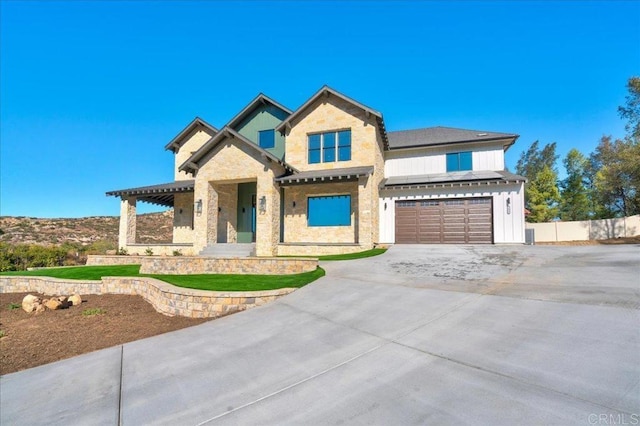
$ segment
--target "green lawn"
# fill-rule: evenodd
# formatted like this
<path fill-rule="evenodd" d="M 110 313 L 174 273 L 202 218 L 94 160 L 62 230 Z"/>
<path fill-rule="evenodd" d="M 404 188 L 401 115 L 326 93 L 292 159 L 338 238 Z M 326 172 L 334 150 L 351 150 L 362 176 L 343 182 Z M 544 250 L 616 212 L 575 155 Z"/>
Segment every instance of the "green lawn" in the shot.
<path fill-rule="evenodd" d="M 318 256 L 318 259 L 322 261 L 347 260 L 351 260 L 371 257 L 379 255 L 384 253 L 388 250 L 385 248 L 377 248 L 373 249 L 360 252 L 346 254 Z"/>
<path fill-rule="evenodd" d="M 299 288 L 325 275 L 325 271 L 320 267 L 314 271 L 305 273 L 288 275 L 257 275 L 223 274 L 173 275 L 148 275 L 139 273 L 140 265 L 115 265 L 113 266 L 89 266 L 42 269 L 31 271 L 24 271 L 2 272 L 0 275 L 43 276 L 58 278 L 82 280 L 99 280 L 103 277 L 112 276 L 134 277 L 139 276 L 150 277 L 158 279 L 179 287 L 206 290 L 221 291 L 260 291 L 291 287 Z"/>
<path fill-rule="evenodd" d="M 85 266 L 58 268 L 52 268 L 40 269 L 29 271 L 13 271 L 0 273 L 0 275 L 39 276 L 45 276 L 64 279 L 87 280 L 99 280 L 103 277 L 114 276 L 139 276 L 140 265 L 113 265 L 111 266 Z"/>
<path fill-rule="evenodd" d="M 304 256 L 278 256 L 285 258 L 317 258 L 321 261 L 333 261 L 348 260 L 352 260 L 371 257 L 379 255 L 385 253 L 387 250 L 387 248 L 377 248 L 359 252 L 353 253 L 332 255 Z"/>

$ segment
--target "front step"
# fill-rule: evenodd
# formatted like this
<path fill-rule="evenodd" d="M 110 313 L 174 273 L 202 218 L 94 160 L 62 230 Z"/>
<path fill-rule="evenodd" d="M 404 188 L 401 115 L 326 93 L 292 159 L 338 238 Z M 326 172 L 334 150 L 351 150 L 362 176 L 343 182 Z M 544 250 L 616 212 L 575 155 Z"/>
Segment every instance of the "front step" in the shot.
<path fill-rule="evenodd" d="M 217 244 L 212 244 L 204 248 L 199 254 L 200 256 L 213 257 L 248 257 L 255 256 L 255 243 L 219 243 Z"/>

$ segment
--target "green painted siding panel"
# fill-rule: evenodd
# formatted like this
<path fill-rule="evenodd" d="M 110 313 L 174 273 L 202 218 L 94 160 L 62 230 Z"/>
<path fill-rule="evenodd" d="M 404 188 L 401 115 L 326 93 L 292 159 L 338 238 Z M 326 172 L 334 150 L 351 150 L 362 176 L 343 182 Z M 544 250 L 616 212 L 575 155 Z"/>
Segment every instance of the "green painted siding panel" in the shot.
<path fill-rule="evenodd" d="M 277 125 L 287 117 L 287 113 L 272 105 L 261 105 L 254 110 L 251 114 L 236 126 L 235 130 L 242 135 L 257 145 L 259 144 L 258 137 L 258 132 L 262 130 L 274 129 Z M 280 159 L 283 159 L 285 151 L 284 138 L 279 132 L 275 132 L 275 144 L 274 148 L 266 149 Z"/>

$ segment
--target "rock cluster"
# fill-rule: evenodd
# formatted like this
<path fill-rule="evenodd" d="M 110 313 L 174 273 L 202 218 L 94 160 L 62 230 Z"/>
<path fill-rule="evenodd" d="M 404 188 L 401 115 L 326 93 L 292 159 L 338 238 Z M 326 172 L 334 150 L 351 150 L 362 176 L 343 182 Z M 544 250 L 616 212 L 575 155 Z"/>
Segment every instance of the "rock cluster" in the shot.
<path fill-rule="evenodd" d="M 65 296 L 53 297 L 49 299 L 42 299 L 33 295 L 28 295 L 23 298 L 22 304 L 22 308 L 25 312 L 30 313 L 35 312 L 36 314 L 43 312 L 47 309 L 53 310 L 64 309 L 82 304 L 82 300 L 80 296 L 76 294 L 68 297 Z"/>

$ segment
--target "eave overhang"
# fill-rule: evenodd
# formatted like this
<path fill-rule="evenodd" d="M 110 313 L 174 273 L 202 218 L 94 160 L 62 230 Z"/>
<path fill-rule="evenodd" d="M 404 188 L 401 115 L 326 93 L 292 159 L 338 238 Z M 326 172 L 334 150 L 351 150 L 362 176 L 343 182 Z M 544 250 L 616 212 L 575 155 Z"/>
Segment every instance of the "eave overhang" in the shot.
<path fill-rule="evenodd" d="M 299 117 L 317 100 L 323 96 L 325 97 L 334 96 L 344 101 L 361 109 L 364 113 L 367 119 L 374 115 L 379 128 L 385 150 L 389 149 L 389 144 L 383 117 L 381 113 L 325 85 L 302 105 L 276 127 L 276 130 L 284 134 L 291 129 L 292 125 L 291 123 Z"/>
<path fill-rule="evenodd" d="M 188 193 L 194 191 L 194 180 L 184 180 L 161 184 L 141 187 L 117 190 L 106 192 L 106 196 L 118 196 L 123 198 L 134 197 L 140 201 L 169 207 L 173 207 L 174 203 L 174 195 L 178 193 Z"/>
<path fill-rule="evenodd" d="M 289 173 L 299 172 L 294 167 L 283 161 L 271 153 L 263 149 L 228 126 L 225 126 L 179 167 L 179 170 L 194 175 L 200 167 L 200 161 L 211 151 L 221 143 L 224 139 L 234 139 L 258 152 L 265 163 L 272 162 L 281 165 Z"/>
<path fill-rule="evenodd" d="M 218 133 L 218 129 L 208 123 L 202 119 L 196 116 L 193 121 L 186 126 L 183 130 L 168 143 L 165 147 L 166 150 L 170 150 L 175 153 L 179 149 L 183 142 L 183 139 L 191 132 L 199 127 L 205 128 L 209 130 L 214 135 Z"/>
<path fill-rule="evenodd" d="M 279 177 L 274 180 L 282 186 L 307 184 L 330 183 L 334 183 L 358 180 L 360 177 L 372 175 L 374 169 L 373 166 L 366 166 L 364 167 L 356 167 L 336 169 L 309 171 L 301 172 L 290 175 Z"/>

